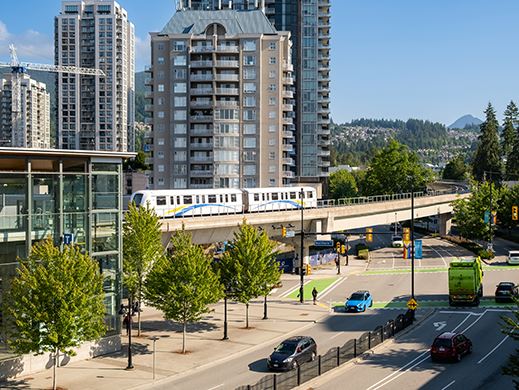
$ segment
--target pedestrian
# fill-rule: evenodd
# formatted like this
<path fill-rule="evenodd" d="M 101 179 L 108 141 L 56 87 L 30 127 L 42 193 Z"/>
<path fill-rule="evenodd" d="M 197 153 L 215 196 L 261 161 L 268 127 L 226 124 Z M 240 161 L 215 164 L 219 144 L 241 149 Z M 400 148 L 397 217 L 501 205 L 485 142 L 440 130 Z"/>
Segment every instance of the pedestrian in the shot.
<path fill-rule="evenodd" d="M 316 288 L 314 287 L 312 291 L 313 302 L 314 306 L 316 303 L 318 292 Z"/>
<path fill-rule="evenodd" d="M 335 259 L 335 263 L 337 270 L 339 267 L 339 260 L 340 262 L 338 254 Z"/>

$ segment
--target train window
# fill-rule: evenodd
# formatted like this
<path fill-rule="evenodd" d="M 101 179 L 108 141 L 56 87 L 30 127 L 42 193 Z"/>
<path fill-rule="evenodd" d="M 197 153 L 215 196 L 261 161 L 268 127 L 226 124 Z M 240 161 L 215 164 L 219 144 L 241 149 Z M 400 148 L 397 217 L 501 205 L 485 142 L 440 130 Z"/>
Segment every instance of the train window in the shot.
<path fill-rule="evenodd" d="M 208 203 L 215 203 L 217 202 L 216 197 L 216 195 L 208 195 Z"/>
<path fill-rule="evenodd" d="M 170 204 L 173 205 L 175 204 L 174 200 L 174 196 L 171 196 L 170 199 Z"/>
<path fill-rule="evenodd" d="M 200 202 L 200 196 L 198 195 L 196 195 L 196 204 L 199 204 Z"/>
<path fill-rule="evenodd" d="M 313 195 L 312 191 L 307 191 L 307 198 L 311 199 L 313 196 Z"/>
<path fill-rule="evenodd" d="M 278 198 L 279 194 L 277 193 L 272 193 L 272 200 L 278 200 Z"/>
<path fill-rule="evenodd" d="M 264 193 L 262 195 L 262 199 L 263 201 L 267 200 L 268 194 Z"/>
<path fill-rule="evenodd" d="M 283 200 L 285 199 L 285 194 L 283 193 L 280 194 L 280 199 Z"/>
<path fill-rule="evenodd" d="M 290 199 L 297 199 L 297 195 L 296 192 L 290 192 Z"/>
<path fill-rule="evenodd" d="M 236 202 L 237 200 L 237 198 L 236 194 L 231 194 L 231 202 Z"/>
<path fill-rule="evenodd" d="M 259 195 L 260 194 L 256 193 L 254 195 L 254 201 L 259 201 Z"/>
<path fill-rule="evenodd" d="M 177 204 L 181 204 L 181 197 L 179 196 L 177 196 Z"/>
<path fill-rule="evenodd" d="M 166 197 L 164 196 L 159 196 L 156 198 L 156 202 L 157 206 L 161 206 L 166 205 Z"/>
<path fill-rule="evenodd" d="M 224 198 L 225 196 L 225 203 L 228 203 L 229 201 L 229 199 L 228 194 L 225 194 Z"/>
<path fill-rule="evenodd" d="M 224 201 L 224 195 L 222 194 L 220 194 L 220 203 L 223 203 Z"/>
<path fill-rule="evenodd" d="M 183 197 L 184 203 L 185 204 L 192 204 L 192 197 L 190 194 L 189 196 L 185 196 Z"/>

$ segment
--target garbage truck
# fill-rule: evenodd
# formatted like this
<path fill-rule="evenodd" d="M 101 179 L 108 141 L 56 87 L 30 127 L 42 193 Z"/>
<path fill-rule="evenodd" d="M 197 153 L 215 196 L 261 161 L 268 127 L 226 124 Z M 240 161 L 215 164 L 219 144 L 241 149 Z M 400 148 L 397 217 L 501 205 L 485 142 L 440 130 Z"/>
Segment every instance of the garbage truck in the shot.
<path fill-rule="evenodd" d="M 478 306 L 483 295 L 483 283 L 482 285 L 483 274 L 482 265 L 480 257 L 476 257 L 469 259 L 458 259 L 451 262 L 448 272 L 449 282 L 449 306 L 467 304 Z"/>

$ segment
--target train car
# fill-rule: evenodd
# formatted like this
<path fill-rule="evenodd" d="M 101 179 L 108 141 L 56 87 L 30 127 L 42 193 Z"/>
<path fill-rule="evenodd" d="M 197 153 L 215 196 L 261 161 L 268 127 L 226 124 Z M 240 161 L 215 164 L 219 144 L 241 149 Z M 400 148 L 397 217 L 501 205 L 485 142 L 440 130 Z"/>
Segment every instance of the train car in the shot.
<path fill-rule="evenodd" d="M 142 205 L 149 204 L 156 212 L 158 216 L 168 218 L 188 216 L 223 214 L 239 213 L 243 212 L 243 194 L 241 190 L 237 189 L 186 189 L 184 190 L 145 190 L 134 193 L 130 201 L 138 205 Z"/>
<path fill-rule="evenodd" d="M 317 194 L 315 189 L 311 187 L 302 187 L 304 194 L 303 200 L 301 200 L 301 187 L 274 187 L 270 188 L 248 188 L 243 190 L 244 196 L 244 207 L 246 212 L 257 212 L 281 210 L 301 209 L 301 203 L 306 208 L 313 208 L 317 207 Z"/>

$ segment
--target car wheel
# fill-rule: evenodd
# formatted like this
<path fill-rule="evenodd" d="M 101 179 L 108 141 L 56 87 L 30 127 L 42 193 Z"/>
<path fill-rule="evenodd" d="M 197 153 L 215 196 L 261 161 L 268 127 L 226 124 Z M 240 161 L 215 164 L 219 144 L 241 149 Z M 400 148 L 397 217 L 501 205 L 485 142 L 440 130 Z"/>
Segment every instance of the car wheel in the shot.
<path fill-rule="evenodd" d="M 372 307 L 373 305 L 373 301 L 371 301 L 369 307 Z"/>
<path fill-rule="evenodd" d="M 461 361 L 462 357 L 460 353 L 459 352 L 456 356 L 456 361 L 459 362 Z"/>
<path fill-rule="evenodd" d="M 316 358 L 316 352 L 312 352 L 311 355 L 310 361 L 314 361 Z"/>

